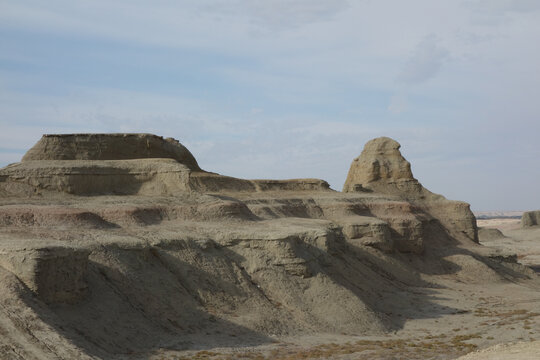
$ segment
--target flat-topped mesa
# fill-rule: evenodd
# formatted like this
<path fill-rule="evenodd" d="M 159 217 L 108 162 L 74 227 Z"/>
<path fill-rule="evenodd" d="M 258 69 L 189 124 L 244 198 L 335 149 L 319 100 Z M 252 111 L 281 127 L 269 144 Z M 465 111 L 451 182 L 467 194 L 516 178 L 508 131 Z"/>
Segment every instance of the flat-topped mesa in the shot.
<path fill-rule="evenodd" d="M 196 160 L 189 150 L 173 138 L 165 138 L 151 134 L 137 133 L 115 133 L 111 134 L 55 134 L 45 135 L 23 156 L 22 161 L 43 160 L 123 160 L 132 159 L 165 158 L 173 159 L 195 171 L 201 170 Z"/>
<path fill-rule="evenodd" d="M 68 194 L 89 196 L 109 194 L 114 195 L 171 195 L 188 192 L 211 193 L 275 191 L 329 191 L 329 185 L 325 181 L 316 179 L 268 180 L 247 180 L 224 176 L 202 170 L 189 150 L 176 140 L 150 134 L 68 134 L 44 135 L 24 156 L 21 162 L 0 169 L 0 197 L 19 196 L 37 196 L 61 194 Z"/>

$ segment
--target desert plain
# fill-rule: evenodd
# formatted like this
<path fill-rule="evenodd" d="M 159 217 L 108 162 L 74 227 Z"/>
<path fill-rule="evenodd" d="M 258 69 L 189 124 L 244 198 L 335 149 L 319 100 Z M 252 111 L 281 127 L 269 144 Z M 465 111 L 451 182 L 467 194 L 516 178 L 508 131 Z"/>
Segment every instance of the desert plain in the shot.
<path fill-rule="evenodd" d="M 384 137 L 371 140 L 352 164 L 342 191 L 333 190 L 322 179 L 248 180 L 229 177 L 201 169 L 192 153 L 176 140 L 148 134 L 71 134 L 45 135 L 20 161 L 0 169 L 0 359 L 458 359 L 533 359 L 540 349 L 540 229 L 537 212 L 528 213 L 528 220 L 491 218 L 477 221 L 466 202 L 449 200 L 424 188 L 414 176 L 396 141 Z"/>

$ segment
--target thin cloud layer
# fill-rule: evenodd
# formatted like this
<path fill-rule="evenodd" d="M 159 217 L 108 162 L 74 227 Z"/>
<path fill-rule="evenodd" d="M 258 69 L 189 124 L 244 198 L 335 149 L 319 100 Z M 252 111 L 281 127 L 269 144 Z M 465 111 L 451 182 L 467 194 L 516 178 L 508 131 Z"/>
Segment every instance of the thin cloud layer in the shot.
<path fill-rule="evenodd" d="M 261 26 L 269 29 L 278 31 L 286 29 L 300 27 L 308 24 L 332 20 L 336 14 L 346 10 L 349 6 L 349 2 L 344 0 L 326 1 L 328 0 L 275 0 L 271 1 L 216 1 L 204 2 L 200 9 L 217 16 L 237 17 L 241 14 L 248 18 L 251 23 L 256 26 Z"/>
<path fill-rule="evenodd" d="M 408 60 L 397 78 L 398 81 L 407 85 L 422 83 L 437 75 L 444 63 L 449 57 L 449 51 L 439 45 L 436 36 L 430 35 L 423 39 L 416 47 L 412 55 Z"/>

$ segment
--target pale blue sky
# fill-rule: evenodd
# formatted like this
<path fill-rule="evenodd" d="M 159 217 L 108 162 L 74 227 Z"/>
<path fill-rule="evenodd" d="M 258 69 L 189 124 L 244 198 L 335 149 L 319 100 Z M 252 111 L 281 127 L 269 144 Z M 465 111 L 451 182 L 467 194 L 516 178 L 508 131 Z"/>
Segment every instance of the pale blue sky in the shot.
<path fill-rule="evenodd" d="M 540 147 L 538 143 L 540 129 L 540 1 L 534 0 L 350 0 L 319 0 L 67 1 L 0 1 L 0 167 L 16 161 L 45 133 L 100 132 L 147 132 L 177 138 L 191 150 L 204 169 L 242 178 L 277 178 L 316 177 L 328 180 L 334 189 L 340 190 L 352 159 L 360 153 L 365 142 L 376 136 L 390 136 L 399 141 L 416 177 L 428 188 L 449 198 L 469 201 L 475 210 L 524 210 L 540 208 Z"/>

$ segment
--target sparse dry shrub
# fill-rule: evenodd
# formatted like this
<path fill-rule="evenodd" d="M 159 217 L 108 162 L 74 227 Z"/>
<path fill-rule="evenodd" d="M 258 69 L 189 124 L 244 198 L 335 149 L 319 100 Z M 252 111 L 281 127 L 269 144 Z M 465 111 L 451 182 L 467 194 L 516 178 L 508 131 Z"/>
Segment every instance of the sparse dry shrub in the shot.
<path fill-rule="evenodd" d="M 465 342 L 482 336 L 477 333 L 464 335 L 457 335 L 449 339 L 445 334 L 434 336 L 429 334 L 422 340 L 401 339 L 379 340 L 361 340 L 339 344 L 333 343 L 322 344 L 309 348 L 282 348 L 274 349 L 265 355 L 261 352 L 255 351 L 224 354 L 208 351 L 201 351 L 190 357 L 185 357 L 180 359 L 190 359 L 201 360 L 205 359 L 216 360 L 242 359 L 251 360 L 289 360 L 312 359 L 326 359 L 345 355 L 358 354 L 358 359 L 369 359 L 373 357 L 401 357 L 409 359 L 424 359 L 440 353 L 461 355 L 476 349 L 476 345 Z"/>

